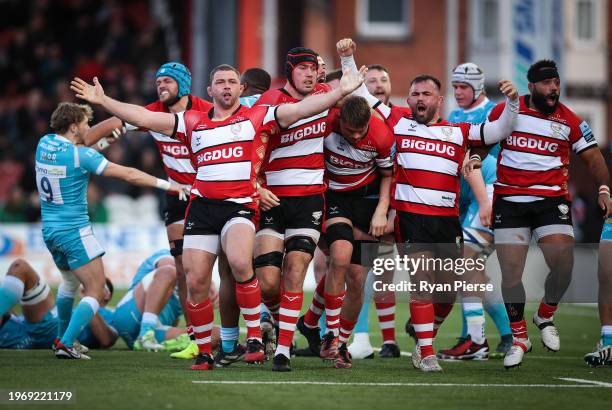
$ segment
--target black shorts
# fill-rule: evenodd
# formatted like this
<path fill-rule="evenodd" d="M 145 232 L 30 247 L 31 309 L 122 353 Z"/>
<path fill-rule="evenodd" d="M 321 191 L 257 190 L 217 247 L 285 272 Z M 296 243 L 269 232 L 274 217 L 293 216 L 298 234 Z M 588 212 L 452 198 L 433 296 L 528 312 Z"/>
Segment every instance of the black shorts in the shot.
<path fill-rule="evenodd" d="M 395 230 L 396 242 L 399 244 L 404 244 L 403 248 L 405 252 L 413 252 L 431 250 L 441 255 L 452 257 L 458 257 L 462 255 L 463 235 L 461 225 L 458 217 L 454 216 L 436 216 L 397 211 L 395 221 Z"/>
<path fill-rule="evenodd" d="M 192 199 L 188 207 L 185 219 L 184 231 L 184 235 L 221 235 L 221 232 L 227 222 L 236 217 L 244 218 L 252 222 L 255 220 L 256 212 L 246 206 L 228 201 L 218 200 L 197 197 Z"/>
<path fill-rule="evenodd" d="M 342 192 L 327 190 L 325 194 L 326 206 L 326 219 L 341 217 L 349 219 L 353 226 L 366 233 L 369 231 L 372 217 L 378 204 L 379 198 L 373 196 L 367 196 L 363 194 L 362 190 Z"/>
<path fill-rule="evenodd" d="M 321 232 L 324 219 L 325 200 L 323 194 L 316 194 L 318 195 L 289 197 L 290 196 L 279 197 L 280 201 L 280 205 L 274 207 L 267 211 L 261 211 L 258 230 L 270 229 L 284 235 L 286 230 L 301 229 L 312 229 Z"/>
<path fill-rule="evenodd" d="M 572 227 L 571 202 L 563 196 L 546 198 L 541 200 L 530 202 L 512 202 L 504 200 L 502 196 L 495 197 L 493 208 L 493 229 L 514 228 L 529 228 L 532 230 L 545 226 L 552 225 L 568 225 Z"/>
<path fill-rule="evenodd" d="M 189 202 L 180 200 L 178 195 L 172 195 L 166 194 L 166 205 L 164 213 L 165 226 L 168 226 L 176 222 L 183 221 L 185 218 Z"/>

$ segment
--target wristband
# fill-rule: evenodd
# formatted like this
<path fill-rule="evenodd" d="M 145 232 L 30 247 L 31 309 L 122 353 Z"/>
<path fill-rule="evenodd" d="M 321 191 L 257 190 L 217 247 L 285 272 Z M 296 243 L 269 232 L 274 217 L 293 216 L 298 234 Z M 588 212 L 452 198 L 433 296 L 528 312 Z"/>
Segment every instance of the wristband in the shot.
<path fill-rule="evenodd" d="M 167 191 L 169 190 L 171 186 L 170 182 L 167 181 L 162 179 L 157 179 L 156 184 L 156 188 L 158 188 Z"/>

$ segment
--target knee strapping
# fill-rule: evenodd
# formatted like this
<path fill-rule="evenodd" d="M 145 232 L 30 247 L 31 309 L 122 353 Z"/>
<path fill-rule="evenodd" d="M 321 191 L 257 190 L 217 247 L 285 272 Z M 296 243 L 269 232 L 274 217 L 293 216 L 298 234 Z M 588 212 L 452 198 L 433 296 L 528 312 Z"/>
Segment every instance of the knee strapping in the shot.
<path fill-rule="evenodd" d="M 276 267 L 280 269 L 282 267 L 283 257 L 283 253 L 278 251 L 274 251 L 272 252 L 266 253 L 258 256 L 254 258 L 253 265 L 254 269 L 260 268 L 268 266 L 272 266 Z"/>
<path fill-rule="evenodd" d="M 287 240 L 286 245 L 286 249 L 287 253 L 293 251 L 298 251 L 307 253 L 313 256 L 316 248 L 316 243 L 311 237 L 305 236 L 296 235 Z"/>
<path fill-rule="evenodd" d="M 170 241 L 171 247 L 170 251 L 171 255 L 175 257 L 177 256 L 181 256 L 183 252 L 183 239 L 178 239 L 180 240 L 176 240 Z"/>
<path fill-rule="evenodd" d="M 325 236 L 327 243 L 330 247 L 333 242 L 339 240 L 345 240 L 354 243 L 353 229 L 348 223 L 340 222 L 341 223 L 336 223 L 326 228 Z"/>
<path fill-rule="evenodd" d="M 50 292 L 50 288 L 48 284 L 41 278 L 37 284 L 32 288 L 25 291 L 21 300 L 21 305 L 34 305 L 46 299 Z"/>

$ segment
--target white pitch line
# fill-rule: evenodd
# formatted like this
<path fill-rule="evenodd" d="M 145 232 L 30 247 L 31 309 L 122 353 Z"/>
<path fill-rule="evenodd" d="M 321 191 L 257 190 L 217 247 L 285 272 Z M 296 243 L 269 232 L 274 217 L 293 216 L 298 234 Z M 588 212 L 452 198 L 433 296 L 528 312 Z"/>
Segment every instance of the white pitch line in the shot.
<path fill-rule="evenodd" d="M 388 383 L 360 382 L 337 382 L 315 381 L 232 381 L 210 380 L 196 380 L 191 382 L 197 384 L 220 385 L 304 385 L 327 386 L 366 386 L 389 387 L 479 387 L 502 388 L 597 388 L 612 387 L 612 384 L 603 383 L 601 384 L 479 384 L 457 383 L 410 383 L 392 382 Z"/>
<path fill-rule="evenodd" d="M 558 379 L 562 380 L 588 384 L 605 387 L 609 387 L 608 388 L 612 387 L 612 383 L 582 379 L 575 378 L 571 378 L 559 377 Z"/>

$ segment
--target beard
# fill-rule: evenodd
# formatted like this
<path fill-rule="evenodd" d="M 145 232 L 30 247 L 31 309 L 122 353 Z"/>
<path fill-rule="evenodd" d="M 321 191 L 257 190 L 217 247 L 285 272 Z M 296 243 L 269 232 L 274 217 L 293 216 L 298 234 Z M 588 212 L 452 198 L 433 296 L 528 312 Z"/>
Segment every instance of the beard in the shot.
<path fill-rule="evenodd" d="M 552 114 L 556 109 L 558 105 L 559 101 L 559 95 L 553 93 L 547 95 L 539 93 L 534 90 L 531 94 L 532 101 L 537 110 L 546 115 Z M 554 98 L 554 104 L 552 105 L 549 104 L 549 98 Z"/>
<path fill-rule="evenodd" d="M 216 102 L 225 110 L 232 108 L 235 105 L 238 98 L 235 98 L 233 97 L 227 100 L 221 97 Z"/>
<path fill-rule="evenodd" d="M 177 94 L 173 95 L 168 92 L 168 95 L 164 100 L 158 93 L 158 97 L 160 101 L 161 101 L 163 105 L 169 108 L 176 104 L 180 99 Z"/>
<path fill-rule="evenodd" d="M 436 107 L 427 107 L 426 111 L 420 112 L 414 108 L 413 111 L 413 116 L 416 122 L 421 124 L 425 124 L 425 125 L 431 122 L 435 115 L 436 111 Z"/>

